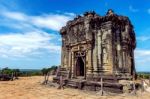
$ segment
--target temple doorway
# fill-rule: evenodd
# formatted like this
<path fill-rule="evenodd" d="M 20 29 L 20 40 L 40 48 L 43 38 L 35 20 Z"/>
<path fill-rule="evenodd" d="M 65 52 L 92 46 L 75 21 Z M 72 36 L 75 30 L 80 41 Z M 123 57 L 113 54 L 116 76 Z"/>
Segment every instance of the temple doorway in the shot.
<path fill-rule="evenodd" d="M 85 67 L 84 58 L 83 57 L 79 57 L 77 58 L 76 67 L 76 76 L 84 76 L 85 74 L 85 69 L 84 71 Z"/>

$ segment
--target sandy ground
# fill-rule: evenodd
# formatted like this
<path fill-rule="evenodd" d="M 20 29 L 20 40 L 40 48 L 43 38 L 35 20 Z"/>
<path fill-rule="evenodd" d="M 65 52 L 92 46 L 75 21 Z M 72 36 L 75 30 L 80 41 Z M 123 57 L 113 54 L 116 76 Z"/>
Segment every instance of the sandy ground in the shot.
<path fill-rule="evenodd" d="M 65 88 L 64 91 L 62 88 L 61 90 L 54 87 L 45 86 L 40 84 L 43 80 L 43 77 L 23 77 L 18 80 L 12 81 L 0 81 L 0 99 L 150 99 L 150 93 L 146 92 L 142 93 L 141 92 L 140 90 L 137 95 L 133 95 L 125 94 L 112 96 L 100 96 L 98 93 L 92 92 L 83 91 L 76 89 Z"/>

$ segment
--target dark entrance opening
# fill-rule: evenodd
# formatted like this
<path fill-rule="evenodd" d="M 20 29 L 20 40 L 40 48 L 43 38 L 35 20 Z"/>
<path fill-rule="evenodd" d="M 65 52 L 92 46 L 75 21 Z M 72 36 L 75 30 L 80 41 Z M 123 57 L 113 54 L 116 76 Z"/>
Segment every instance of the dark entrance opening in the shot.
<path fill-rule="evenodd" d="M 82 57 L 78 57 L 77 59 L 76 68 L 76 75 L 79 76 L 84 76 L 84 65 L 85 65 Z"/>

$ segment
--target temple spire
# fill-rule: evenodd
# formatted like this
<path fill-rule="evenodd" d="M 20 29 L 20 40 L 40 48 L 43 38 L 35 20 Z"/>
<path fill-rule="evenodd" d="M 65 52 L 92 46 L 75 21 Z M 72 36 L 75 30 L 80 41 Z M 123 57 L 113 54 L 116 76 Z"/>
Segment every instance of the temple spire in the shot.
<path fill-rule="evenodd" d="M 109 9 L 106 14 L 108 16 L 110 16 L 114 15 L 114 11 L 111 9 Z"/>

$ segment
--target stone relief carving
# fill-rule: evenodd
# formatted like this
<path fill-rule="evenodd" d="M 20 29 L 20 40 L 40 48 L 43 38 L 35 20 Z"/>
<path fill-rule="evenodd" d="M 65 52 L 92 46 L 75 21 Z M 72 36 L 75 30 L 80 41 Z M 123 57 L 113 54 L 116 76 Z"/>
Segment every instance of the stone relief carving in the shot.
<path fill-rule="evenodd" d="M 107 48 L 103 48 L 103 61 L 104 65 L 106 63 L 108 63 L 108 53 L 106 49 Z"/>

